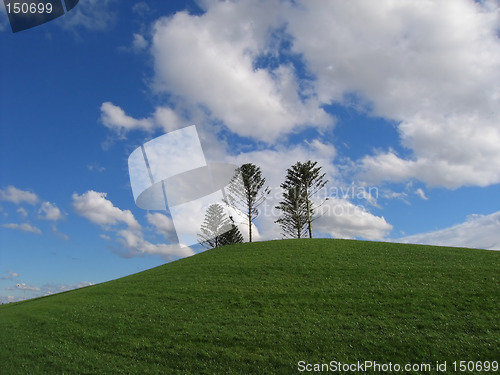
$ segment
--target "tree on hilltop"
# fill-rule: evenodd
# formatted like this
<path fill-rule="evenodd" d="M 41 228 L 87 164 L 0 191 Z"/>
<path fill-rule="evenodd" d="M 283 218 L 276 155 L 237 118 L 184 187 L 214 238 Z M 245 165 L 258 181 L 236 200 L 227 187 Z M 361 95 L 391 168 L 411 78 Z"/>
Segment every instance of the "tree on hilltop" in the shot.
<path fill-rule="evenodd" d="M 235 174 L 228 187 L 226 200 L 229 205 L 236 209 L 243 215 L 248 226 L 249 242 L 252 242 L 252 222 L 259 214 L 258 208 L 265 200 L 270 191 L 269 187 L 264 187 L 266 179 L 262 175 L 260 168 L 252 163 L 247 163 L 236 169 Z"/>
<path fill-rule="evenodd" d="M 321 167 L 316 167 L 317 162 L 308 161 L 304 163 L 298 162 L 287 170 L 287 175 L 284 182 L 280 185 L 283 190 L 283 199 L 276 208 L 282 211 L 281 217 L 276 221 L 281 227 L 285 236 L 296 238 L 302 238 L 307 230 L 310 239 L 312 237 L 312 222 L 315 218 L 314 213 L 315 208 L 311 199 L 316 194 L 327 184 L 328 180 L 325 180 L 325 173 L 321 173 Z"/>
<path fill-rule="evenodd" d="M 207 209 L 203 223 L 200 229 L 201 233 L 198 234 L 198 242 L 203 246 L 208 249 L 214 248 L 234 243 L 243 242 L 243 238 L 238 228 L 230 222 L 224 211 L 224 208 L 219 204 L 211 204 Z"/>

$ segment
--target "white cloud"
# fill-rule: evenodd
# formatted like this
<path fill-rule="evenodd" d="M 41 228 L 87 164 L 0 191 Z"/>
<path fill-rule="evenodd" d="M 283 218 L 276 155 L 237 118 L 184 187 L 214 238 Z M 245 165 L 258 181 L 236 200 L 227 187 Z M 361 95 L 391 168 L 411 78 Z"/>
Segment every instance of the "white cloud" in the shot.
<path fill-rule="evenodd" d="M 165 237 L 166 240 L 172 238 L 172 235 L 175 235 L 175 228 L 172 219 L 165 215 L 161 213 L 150 213 L 148 212 L 146 216 L 148 222 L 153 225 L 156 231 Z"/>
<path fill-rule="evenodd" d="M 184 12 L 158 20 L 154 27 L 152 52 L 155 60 L 156 90 L 169 92 L 180 101 L 205 108 L 210 119 L 221 121 L 237 134 L 271 142 L 305 124 L 322 127 L 333 123 L 320 106 L 334 102 L 350 106 L 367 106 L 369 113 L 398 122 L 402 145 L 412 151 L 411 157 L 402 157 L 391 151 L 365 157 L 359 162 L 360 177 L 370 182 L 399 181 L 416 178 L 432 186 L 458 187 L 464 185 L 484 186 L 500 182 L 500 130 L 497 125 L 497 109 L 500 103 L 500 41 L 498 37 L 500 4 L 491 1 L 482 3 L 466 0 L 440 2 L 416 0 L 402 2 L 365 0 L 346 2 L 319 1 L 273 2 L 257 3 L 243 0 L 238 2 L 204 2 L 206 13 L 200 16 L 192 16 Z M 304 61 L 312 79 L 299 78 L 298 66 L 293 59 L 285 60 L 293 54 Z M 283 50 L 284 41 L 291 45 L 291 50 Z M 258 64 L 267 58 L 275 64 Z"/>
<path fill-rule="evenodd" d="M 129 210 L 122 210 L 115 206 L 111 201 L 106 198 L 106 193 L 101 193 L 93 191 L 89 191 L 81 195 L 73 194 L 73 207 L 78 214 L 99 225 L 110 233 L 114 235 L 116 240 L 123 248 L 114 250 L 118 254 L 127 257 L 145 255 L 143 254 L 159 255 L 167 259 L 173 259 L 193 255 L 194 251 L 188 247 L 183 247 L 177 244 L 155 244 L 145 240 L 141 225 L 140 225 Z M 155 226 L 161 234 L 166 234 L 166 231 L 170 229 L 167 218 L 162 218 L 155 214 L 148 214 L 148 221 Z M 124 229 L 113 227 L 121 223 L 128 226 Z M 109 240 L 113 238 L 109 235 L 101 235 L 102 239 Z"/>
<path fill-rule="evenodd" d="M 161 106 L 157 107 L 152 115 L 146 118 L 140 119 L 136 119 L 126 114 L 123 109 L 109 102 L 104 102 L 101 106 L 101 121 L 106 127 L 114 132 L 119 138 L 124 139 L 128 132 L 135 130 L 141 130 L 149 133 L 155 130 L 160 129 L 167 133 L 190 125 L 187 121 L 177 114 L 176 110 L 165 106 Z"/>
<path fill-rule="evenodd" d="M 211 119 L 222 120 L 234 133 L 266 141 L 273 141 L 282 134 L 304 124 L 323 126 L 330 125 L 334 121 L 320 108 L 314 94 L 303 90 L 291 64 L 282 64 L 271 70 L 255 68 L 256 59 L 269 51 L 271 43 L 277 44 L 272 30 L 285 25 L 280 18 L 280 7 L 277 1 L 261 2 L 256 7 L 254 2 L 242 1 L 240 2 L 212 2 L 203 16 L 191 16 L 184 12 L 178 13 L 172 17 L 159 19 L 154 26 L 152 51 L 155 61 L 155 88 L 160 91 L 167 91 L 195 107 L 199 105 L 208 109 Z"/>
<path fill-rule="evenodd" d="M 28 213 L 26 209 L 22 207 L 19 207 L 16 211 L 24 218 L 26 218 L 28 215 Z"/>
<path fill-rule="evenodd" d="M 134 33 L 133 36 L 132 49 L 137 52 L 144 50 L 148 47 L 148 43 L 144 36 L 140 34 Z"/>
<path fill-rule="evenodd" d="M 136 53 L 137 54 L 147 50 L 149 43 L 146 38 L 142 34 L 138 33 L 133 33 L 132 38 L 132 42 L 130 46 L 122 46 L 118 47 L 119 51 Z"/>
<path fill-rule="evenodd" d="M 129 227 L 135 229 L 141 229 L 140 225 L 129 210 L 122 210 L 114 206 L 112 202 L 106 199 L 107 193 L 97 192 L 91 190 L 81 195 L 75 193 L 72 195 L 73 203 L 73 207 L 78 214 L 86 218 L 92 222 L 99 225 L 104 228 L 108 228 L 112 225 L 123 223 Z"/>
<path fill-rule="evenodd" d="M 335 121 L 323 111 L 322 106 L 334 103 L 360 108 L 370 114 L 397 122 L 401 145 L 409 151 L 409 156 L 402 156 L 391 149 L 361 158 L 357 165 L 357 177 L 370 184 L 386 181 L 399 182 L 416 178 L 430 186 L 454 188 L 464 185 L 486 186 L 500 182 L 500 130 L 497 117 L 500 100 L 500 40 L 498 36 L 500 8 L 498 1 L 475 2 L 468 0 L 443 1 L 409 0 L 403 2 L 362 0 L 345 2 L 323 0 L 286 2 L 241 0 L 237 2 L 204 1 L 204 15 L 190 15 L 184 11 L 157 21 L 152 30 L 152 53 L 155 66 L 154 89 L 168 93 L 172 107 L 160 106 L 147 118 L 135 119 L 119 107 L 109 102 L 102 103 L 101 118 L 103 124 L 121 136 L 134 129 L 150 132 L 159 128 L 170 131 L 186 125 L 186 119 L 196 117 L 203 125 L 202 136 L 214 144 L 223 145 L 223 141 L 215 142 L 209 123 L 220 122 L 239 135 L 274 142 L 306 125 L 321 127 L 332 125 Z M 135 34 L 138 46 L 146 46 L 141 34 Z M 307 70 L 309 79 L 303 77 L 302 70 Z M 137 9 L 146 9 L 143 2 Z M 267 155 L 276 154 L 270 149 Z"/>
<path fill-rule="evenodd" d="M 364 157 L 360 164 L 360 176 L 372 182 L 391 181 L 400 182 L 414 177 L 432 186 L 443 186 L 449 188 L 455 188 L 465 185 L 472 185 L 485 186 L 500 182 L 500 152 L 497 146 L 500 141 L 500 131 L 495 122 L 475 116 L 475 118 L 454 118 L 435 122 L 419 120 L 409 123 L 404 122 L 400 126 L 400 131 L 403 136 L 403 141 L 407 142 L 417 154 L 411 159 L 404 159 L 392 151 Z"/>
<path fill-rule="evenodd" d="M 123 137 L 128 131 L 138 129 L 149 132 L 153 130 L 154 124 L 150 119 L 135 119 L 125 114 L 124 110 L 110 102 L 104 102 L 101 106 L 101 120 L 104 125 L 110 129 L 116 132 L 119 136 Z"/>
<path fill-rule="evenodd" d="M 424 200 L 428 200 L 429 198 L 426 196 L 424 191 L 422 190 L 424 189 L 419 188 L 415 190 L 415 194 L 419 196 L 420 198 Z"/>
<path fill-rule="evenodd" d="M 349 238 L 347 239 L 361 238 L 371 240 L 383 240 L 389 233 L 393 229 L 392 225 L 387 222 L 384 217 L 379 217 L 374 215 L 364 208 L 356 205 L 344 199 L 330 198 L 317 210 L 320 215 L 317 220 L 313 222 L 313 229 L 318 232 L 337 238 Z"/>
<path fill-rule="evenodd" d="M 48 202 L 43 202 L 38 212 L 38 215 L 39 213 L 41 219 L 45 220 L 56 221 L 60 220 L 64 218 L 64 216 L 60 210 L 55 204 Z"/>
<path fill-rule="evenodd" d="M 468 0 L 446 1 L 442 2 L 413 0 L 400 2 L 386 1 L 368 1 L 340 2 L 320 1 L 303 3 L 291 11 L 289 28 L 294 37 L 293 49 L 304 55 L 312 72 L 318 77 L 313 86 L 321 102 L 337 101 L 348 105 L 353 93 L 368 104 L 373 114 L 400 122 L 399 129 L 402 145 L 413 151 L 411 158 L 403 158 L 391 151 L 364 158 L 361 163 L 362 177 L 375 182 L 386 180 L 401 181 L 414 177 L 432 186 L 458 187 L 462 185 L 487 185 L 500 182 L 500 150 L 497 146 L 500 139 L 497 117 L 497 109 L 500 103 L 500 41 L 498 37 L 500 6 L 497 2 L 488 2 L 487 6 Z"/>
<path fill-rule="evenodd" d="M 173 131 L 184 127 L 188 125 L 186 121 L 179 116 L 173 109 L 166 107 L 158 107 L 154 114 L 154 120 L 158 127 L 162 128 L 166 132 Z"/>
<path fill-rule="evenodd" d="M 117 231 L 118 240 L 127 251 L 126 253 L 118 252 L 122 255 L 127 256 L 134 256 L 146 254 L 155 255 L 159 255 L 170 260 L 194 255 L 195 253 L 190 247 L 182 246 L 178 244 L 154 244 L 144 239 L 143 235 L 140 231 L 128 229 Z"/>
<path fill-rule="evenodd" d="M 419 244 L 424 244 L 460 247 L 477 248 L 493 250 L 500 250 L 500 211 L 487 215 L 470 215 L 465 222 L 455 225 L 451 227 L 431 232 L 418 234 L 396 239 L 395 241 L 399 242 Z"/>
<path fill-rule="evenodd" d="M 0 200 L 6 201 L 17 204 L 23 203 L 27 203 L 33 205 L 37 203 L 39 199 L 38 199 L 37 195 L 31 192 L 19 189 L 13 186 L 8 186 L 7 188 L 0 190 Z"/>
<path fill-rule="evenodd" d="M 20 224 L 14 223 L 7 223 L 0 225 L 4 228 L 18 230 L 29 233 L 42 234 L 42 231 L 37 227 L 31 225 L 27 223 Z"/>

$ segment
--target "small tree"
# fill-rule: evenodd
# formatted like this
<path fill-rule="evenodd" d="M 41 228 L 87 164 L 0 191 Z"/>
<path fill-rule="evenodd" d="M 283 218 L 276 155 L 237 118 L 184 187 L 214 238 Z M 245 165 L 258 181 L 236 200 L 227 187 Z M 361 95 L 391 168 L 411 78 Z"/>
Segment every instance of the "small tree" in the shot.
<path fill-rule="evenodd" d="M 249 242 L 252 242 L 252 221 L 258 216 L 259 212 L 258 208 L 265 200 L 270 191 L 269 187 L 264 187 L 266 179 L 262 177 L 261 168 L 251 163 L 247 163 L 236 169 L 235 174 L 228 187 L 227 203 L 239 211 L 243 214 L 248 225 Z"/>
<path fill-rule="evenodd" d="M 284 189 L 283 198 L 284 198 L 276 208 L 280 209 L 283 213 L 281 218 L 276 221 L 282 228 L 286 235 L 290 235 L 294 232 L 294 237 L 301 238 L 304 226 L 307 225 L 307 232 L 312 239 L 312 222 L 314 219 L 314 208 L 311 198 L 315 194 L 327 184 L 328 180 L 324 179 L 326 173 L 321 173 L 321 167 L 316 167 L 317 162 L 308 161 L 304 163 L 298 162 L 287 170 L 287 175 L 285 181 L 280 186 Z"/>
<path fill-rule="evenodd" d="M 220 236 L 220 246 L 224 246 L 233 244 L 238 243 L 243 243 L 243 237 L 238 227 L 234 224 L 232 224 L 232 228 L 228 231 L 224 233 Z"/>
<path fill-rule="evenodd" d="M 224 211 L 223 207 L 219 204 L 211 204 L 207 209 L 204 221 L 200 228 L 201 232 L 198 236 L 198 242 L 203 246 L 208 249 L 222 246 L 221 242 L 223 234 L 231 230 L 231 224 Z"/>

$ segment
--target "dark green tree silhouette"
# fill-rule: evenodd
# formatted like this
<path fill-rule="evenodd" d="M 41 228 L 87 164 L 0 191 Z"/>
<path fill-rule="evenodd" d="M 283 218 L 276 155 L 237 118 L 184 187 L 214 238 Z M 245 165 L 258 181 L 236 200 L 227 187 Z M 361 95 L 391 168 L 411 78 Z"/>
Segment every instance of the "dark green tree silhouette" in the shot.
<path fill-rule="evenodd" d="M 232 228 L 228 231 L 222 234 L 219 239 L 220 246 L 224 246 L 233 244 L 238 243 L 243 243 L 243 237 L 238 227 L 234 224 L 232 224 Z"/>
<path fill-rule="evenodd" d="M 283 199 L 276 208 L 282 211 L 281 217 L 274 222 L 278 223 L 281 226 L 284 237 L 297 238 L 302 238 L 305 236 L 307 227 L 306 228 L 308 215 L 306 211 L 307 207 L 302 200 L 300 189 L 296 188 L 289 188 L 288 190 L 283 192 Z"/>
<path fill-rule="evenodd" d="M 270 191 L 269 187 L 264 187 L 266 179 L 262 175 L 260 168 L 252 163 L 247 163 L 236 169 L 235 174 L 228 187 L 226 200 L 229 205 L 241 212 L 248 226 L 249 242 L 252 242 L 252 222 L 259 214 L 258 208 L 265 200 Z"/>
<path fill-rule="evenodd" d="M 327 184 L 328 180 L 325 180 L 325 173 L 321 173 L 321 167 L 316 167 L 317 162 L 308 161 L 304 163 L 298 162 L 287 170 L 287 175 L 284 182 L 280 185 L 283 190 L 283 199 L 276 208 L 282 211 L 282 216 L 276 222 L 281 226 L 285 236 L 291 236 L 297 238 L 302 238 L 305 226 L 310 238 L 312 238 L 312 222 L 315 218 L 314 213 L 315 208 L 311 199 L 316 194 Z"/>

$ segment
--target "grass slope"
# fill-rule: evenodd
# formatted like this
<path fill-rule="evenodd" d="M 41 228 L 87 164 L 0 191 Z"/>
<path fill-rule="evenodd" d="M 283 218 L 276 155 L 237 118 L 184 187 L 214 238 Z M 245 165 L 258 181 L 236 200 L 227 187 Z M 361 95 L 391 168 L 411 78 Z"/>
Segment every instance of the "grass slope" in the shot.
<path fill-rule="evenodd" d="M 298 374 L 298 362 L 316 363 L 370 361 L 398 364 L 447 362 L 450 371 L 450 362 L 500 360 L 500 253 L 478 250 L 340 240 L 288 240 L 236 245 L 212 250 L 131 276 L 90 287 L 43 298 L 0 306 L 0 374 Z"/>

